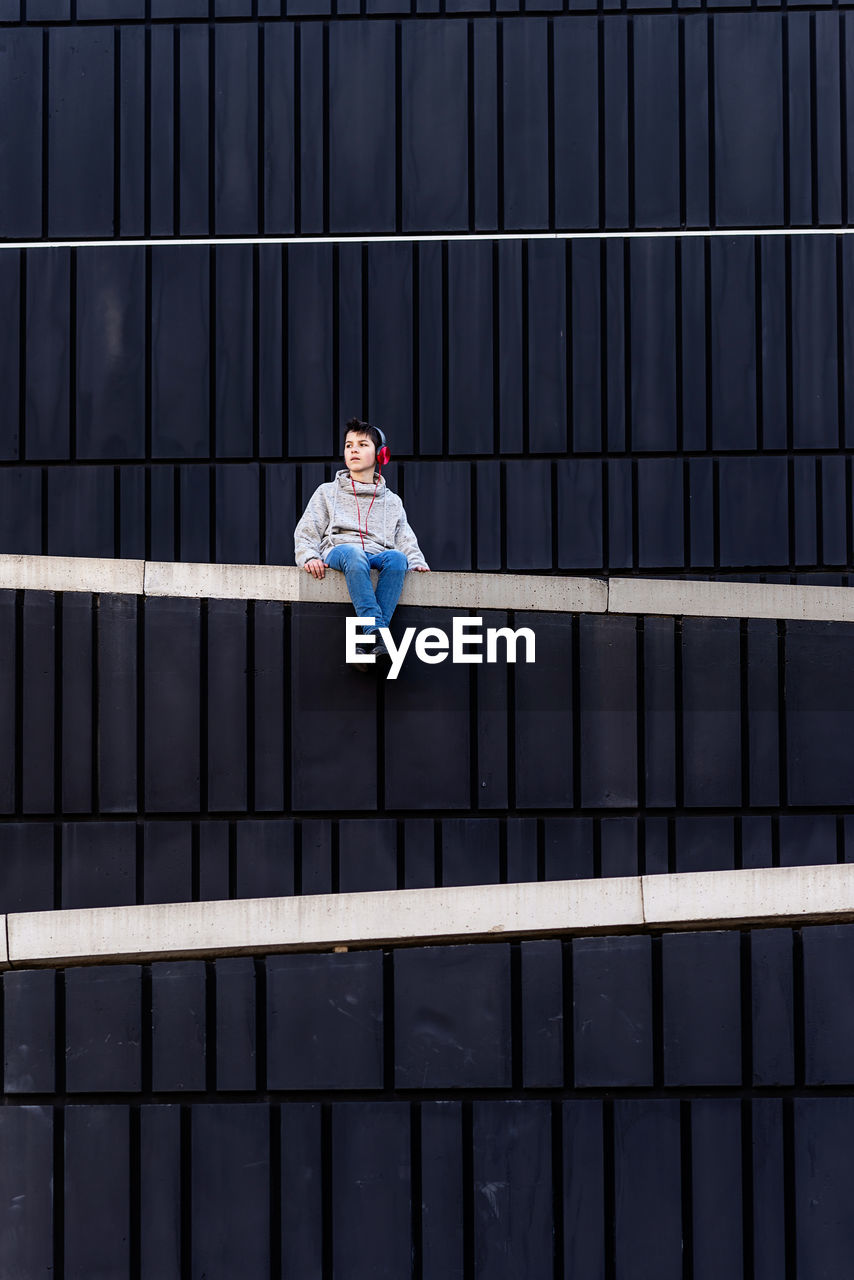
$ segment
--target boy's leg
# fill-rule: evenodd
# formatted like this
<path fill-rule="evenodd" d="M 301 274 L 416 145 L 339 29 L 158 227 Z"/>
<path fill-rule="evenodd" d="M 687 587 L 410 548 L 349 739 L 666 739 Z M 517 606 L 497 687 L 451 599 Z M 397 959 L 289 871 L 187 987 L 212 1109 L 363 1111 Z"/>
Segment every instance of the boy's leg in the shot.
<path fill-rule="evenodd" d="M 372 584 L 370 569 L 369 558 L 361 549 L 350 544 L 342 544 L 333 547 L 326 557 L 325 562 L 328 566 L 344 573 L 349 593 L 358 617 L 374 617 L 375 624 L 363 627 L 364 634 L 373 631 L 385 624 L 383 614 Z"/>
<path fill-rule="evenodd" d="M 380 625 L 388 626 L 401 593 L 408 566 L 407 557 L 401 552 L 394 549 L 368 557 L 371 567 L 379 569 L 379 576 L 376 589 L 376 599 L 382 619 Z"/>

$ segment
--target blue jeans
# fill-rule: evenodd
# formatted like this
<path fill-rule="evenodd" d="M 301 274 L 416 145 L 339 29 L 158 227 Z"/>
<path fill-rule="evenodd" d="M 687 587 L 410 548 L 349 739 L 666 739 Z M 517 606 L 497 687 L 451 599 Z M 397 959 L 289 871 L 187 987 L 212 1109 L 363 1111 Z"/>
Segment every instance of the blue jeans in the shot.
<path fill-rule="evenodd" d="M 374 617 L 375 625 L 366 625 L 362 630 L 366 634 L 388 626 L 401 592 L 408 565 L 407 557 L 400 551 L 390 550 L 377 554 L 364 552 L 361 548 L 350 544 L 341 544 L 333 547 L 325 558 L 325 564 L 344 573 L 349 592 L 358 617 Z M 375 592 L 372 583 L 371 568 L 379 569 L 379 576 Z"/>

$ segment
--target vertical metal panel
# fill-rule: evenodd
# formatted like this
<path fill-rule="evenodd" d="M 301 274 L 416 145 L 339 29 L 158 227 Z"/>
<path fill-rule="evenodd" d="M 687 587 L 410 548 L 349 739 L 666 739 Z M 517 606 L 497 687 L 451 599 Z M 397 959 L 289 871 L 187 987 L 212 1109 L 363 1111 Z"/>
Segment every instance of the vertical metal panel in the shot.
<path fill-rule="evenodd" d="M 0 1111 L 0 1267 L 3 1274 L 13 1280 L 50 1275 L 54 1269 L 54 1184 L 53 1180 L 54 1116 L 52 1107 L 3 1107 Z M 25 1216 L 19 1211 L 22 1203 L 27 1204 L 28 1212 Z"/>
<path fill-rule="evenodd" d="M 783 1104 L 780 1099 L 754 1099 L 751 1109 L 753 1150 L 752 1155 L 754 1219 L 754 1236 L 752 1256 L 756 1280 L 773 1280 L 785 1271 L 785 1221 L 787 1213 L 784 1185 L 785 1174 Z"/>
<path fill-rule="evenodd" d="M 754 932 L 751 938 L 751 995 L 753 1084 L 761 1086 L 794 1084 L 795 1030 L 793 1024 L 794 977 L 793 968 L 793 941 L 791 929 L 768 929 Z"/>
<path fill-rule="evenodd" d="M 786 709 L 786 763 L 788 803 L 795 805 L 849 804 L 854 793 L 854 736 L 851 731 L 854 708 L 854 696 L 848 674 L 851 660 L 849 635 L 843 624 L 812 625 L 790 622 L 786 624 L 785 675 L 787 696 Z"/>
<path fill-rule="evenodd" d="M 603 519 L 602 464 L 597 460 L 574 460 L 558 461 L 556 468 L 557 485 L 558 567 L 564 569 L 595 570 L 603 566 Z"/>
<path fill-rule="evenodd" d="M 255 961 L 248 957 L 220 958 L 216 963 L 216 1085 L 219 1091 L 237 1090 L 254 1091 L 257 1081 L 256 1043 L 257 1025 L 255 994 L 256 981 Z"/>
<path fill-rule="evenodd" d="M 675 803 L 676 785 L 676 717 L 675 642 L 674 622 L 669 619 L 648 618 L 644 620 L 643 643 L 643 709 L 644 741 L 643 748 L 645 801 L 650 806 L 671 806 Z"/>
<path fill-rule="evenodd" d="M 747 703 L 749 746 L 749 798 L 752 805 L 778 805 L 780 796 L 779 748 L 780 726 L 778 651 L 777 627 L 775 623 L 762 620 L 750 620 L 747 629 L 747 670 L 748 682 Z"/>
<path fill-rule="evenodd" d="M 32 254 L 26 261 L 26 404 L 25 408 L 26 456 L 30 459 L 69 457 L 70 313 L 71 256 L 67 249 Z"/>
<path fill-rule="evenodd" d="M 99 1093 L 138 1091 L 141 1084 L 141 969 L 136 964 L 70 969 L 65 975 L 65 1087 L 72 1093 Z"/>
<path fill-rule="evenodd" d="M 448 416 L 449 448 L 451 453 L 492 453 L 495 441 L 494 381 L 495 354 L 493 348 L 494 321 L 493 246 L 488 243 L 476 243 L 471 245 L 453 244 L 448 245 L 448 312 L 446 322 L 448 337 Z"/>
<path fill-rule="evenodd" d="M 189 600 L 149 599 L 145 609 L 145 720 L 145 808 L 166 811 L 195 811 L 200 803 L 200 611 L 198 602 Z"/>
<path fill-rule="evenodd" d="M 679 68 L 678 18 L 664 15 L 637 15 L 632 22 L 632 41 L 634 97 L 631 107 L 634 114 L 634 222 L 637 227 L 677 226 L 681 221 L 680 206 Z"/>
<path fill-rule="evenodd" d="M 330 172 L 329 213 L 331 232 L 392 231 L 396 226 L 395 73 L 395 28 L 391 22 L 379 21 L 368 23 L 334 23 L 329 32 L 329 157 Z"/>
<path fill-rule="evenodd" d="M 711 305 L 711 412 L 712 442 L 716 449 L 748 449 L 756 447 L 756 385 L 755 250 L 752 238 L 740 237 L 731 241 L 713 239 L 709 245 L 709 273 L 707 281 Z"/>
<path fill-rule="evenodd" d="M 603 447 L 602 411 L 604 370 L 601 340 L 601 246 L 597 241 L 577 241 L 571 245 L 571 297 L 572 445 L 575 452 L 599 452 Z M 617 381 L 621 380 L 621 370 L 609 370 Z"/>
<path fill-rule="evenodd" d="M 215 100 L 213 129 L 214 137 L 214 227 L 218 235 L 258 233 L 258 25 L 236 23 L 213 31 Z"/>
<path fill-rule="evenodd" d="M 285 809 L 285 792 L 283 762 L 285 757 L 285 733 L 284 726 L 285 704 L 285 615 L 281 606 L 257 601 L 254 607 L 254 633 L 253 682 L 250 693 L 253 710 L 254 740 L 250 745 L 253 762 L 252 776 L 255 808 L 260 811 Z"/>
<path fill-rule="evenodd" d="M 523 290 L 525 286 L 523 275 L 523 245 L 511 242 L 503 242 L 498 245 L 498 295 L 497 300 L 498 322 L 499 415 L 500 449 L 502 453 L 520 453 L 523 448 L 523 365 L 524 361 L 523 340 Z"/>
<path fill-rule="evenodd" d="M 42 51 L 43 33 L 37 29 L 5 31 L 0 60 L 0 117 L 5 123 L 4 146 L 0 155 L 0 232 L 5 237 L 39 237 L 42 233 Z"/>
<path fill-rule="evenodd" d="M 631 386 L 631 421 L 632 449 L 639 450 L 674 451 L 677 445 L 676 318 L 675 243 L 665 240 L 637 240 L 630 245 L 631 336 L 632 381 Z"/>
<path fill-rule="evenodd" d="M 222 232 L 217 215 L 211 225 L 211 176 L 209 163 L 210 97 L 209 73 L 211 40 L 217 37 L 206 27 L 186 25 L 178 29 L 178 56 L 179 64 L 178 97 L 175 107 L 177 117 L 179 165 L 178 186 L 179 233 L 183 235 L 204 235 L 214 231 Z M 223 129 L 222 116 L 232 108 L 229 95 L 221 88 L 216 98 L 217 124 L 221 133 Z M 215 149 L 221 137 L 217 132 L 214 143 Z M 216 50 L 219 55 L 221 43 L 219 39 Z M 218 148 L 215 153 L 218 159 L 221 152 Z M 215 215 L 221 212 L 217 203 Z M 217 84 L 220 69 L 217 64 Z"/>
<path fill-rule="evenodd" d="M 697 1099 L 691 1102 L 692 1247 L 693 1273 L 697 1280 L 715 1280 L 723 1274 L 736 1279 L 743 1275 L 743 1247 L 742 1126 L 742 1105 L 740 1100 Z"/>
<path fill-rule="evenodd" d="M 54 901 L 54 831 L 51 824 L 14 823 L 4 822 L 0 828 L 0 911 L 29 911 L 51 909 L 56 905 Z"/>
<path fill-rule="evenodd" d="M 294 836 L 293 823 L 288 819 L 243 820 L 236 823 L 236 897 L 251 898 L 266 896 L 288 896 L 294 892 Z"/>
<path fill-rule="evenodd" d="M 508 945 L 484 947 L 464 945 L 403 949 L 395 953 L 394 1013 L 395 1083 L 397 1088 L 509 1087 L 511 1079 L 510 956 Z"/>
<path fill-rule="evenodd" d="M 523 942 L 520 947 L 521 959 L 522 1038 L 522 1078 L 525 1088 L 562 1087 L 564 1080 L 564 1009 L 562 944 L 560 940 L 550 940 Z"/>
<path fill-rule="evenodd" d="M 603 1121 L 601 1100 L 586 1100 L 566 1101 L 561 1105 L 563 1153 L 563 1262 L 566 1276 L 583 1275 L 589 1280 L 605 1280 L 605 1254 L 602 1244 L 605 1237 Z"/>
<path fill-rule="evenodd" d="M 554 20 L 554 100 L 555 144 L 554 151 L 555 227 L 592 228 L 599 226 L 599 118 L 597 24 L 593 18 L 575 16 Z"/>
<path fill-rule="evenodd" d="M 143 878 L 143 902 L 148 903 L 163 903 L 186 902 L 192 900 L 192 836 L 191 824 L 186 821 L 158 821 L 145 823 L 142 866 Z"/>
<path fill-rule="evenodd" d="M 192 1111 L 191 1167 L 191 1228 L 195 1269 L 209 1280 L 225 1280 L 237 1274 L 249 1280 L 266 1280 L 270 1273 L 270 1138 L 269 1109 L 265 1104 L 220 1103 L 199 1105 Z"/>
<path fill-rule="evenodd" d="M 679 570 L 686 567 L 686 549 L 684 545 L 683 466 L 679 458 L 645 459 L 638 461 L 637 472 L 638 565 L 640 569 L 664 569 Z"/>
<path fill-rule="evenodd" d="M 247 606 L 244 601 L 212 601 L 208 603 L 207 626 L 207 784 L 208 806 L 210 810 L 244 810 L 247 803 L 248 749 L 247 696 L 246 672 L 247 668 Z"/>
<path fill-rule="evenodd" d="M 310 1104 L 287 1102 L 281 1105 L 280 1135 L 281 1139 L 281 1215 L 280 1219 L 282 1274 L 283 1280 L 301 1280 L 322 1275 L 323 1237 L 322 1167 L 321 1142 L 321 1105 L 316 1103 Z"/>
<path fill-rule="evenodd" d="M 539 1277 L 553 1274 L 553 1203 L 548 1184 L 552 1161 L 551 1108 L 547 1102 L 517 1101 L 483 1101 L 473 1104 L 472 1172 L 474 1183 L 474 1206 L 473 1245 L 475 1273 L 501 1280 L 522 1276 Z M 527 1223 L 524 1232 L 513 1228 L 517 1222 Z"/>
<path fill-rule="evenodd" d="M 500 882 L 499 826 L 496 819 L 471 817 L 459 819 L 446 818 L 441 822 L 442 842 L 442 883 L 446 885 L 462 885 L 476 883 L 488 884 Z"/>
<path fill-rule="evenodd" d="M 150 248 L 151 292 L 151 447 L 153 457 L 207 457 L 210 453 L 210 387 L 208 378 L 199 377 L 199 369 L 207 367 L 209 359 L 210 306 L 210 251 L 204 247 Z"/>
<path fill-rule="evenodd" d="M 575 939 L 572 943 L 573 967 L 572 1013 L 574 1028 L 574 1080 L 576 1087 L 650 1086 L 653 1080 L 652 952 L 649 937 Z"/>
<path fill-rule="evenodd" d="M 22 440 L 21 399 L 21 344 L 24 337 L 19 324 L 14 323 L 12 318 L 20 316 L 24 255 L 6 250 L 0 256 L 0 307 L 10 321 L 6 327 L 0 353 L 0 415 L 2 415 L 3 429 L 0 439 L 0 460 L 16 459 L 20 456 Z"/>
<path fill-rule="evenodd" d="M 615 1242 L 617 1273 L 623 1280 L 679 1280 L 682 1275 L 682 1235 L 680 1169 L 680 1125 L 678 1102 L 671 1100 L 624 1099 L 614 1102 L 615 1222 Z"/>
<path fill-rule="evenodd" d="M 581 803 L 586 806 L 629 807 L 636 805 L 638 792 L 637 723 L 637 645 L 635 620 L 583 615 L 580 620 L 580 732 L 583 749 L 581 753 Z"/>
<path fill-rule="evenodd" d="M 536 663 L 517 665 L 515 673 L 515 804 L 520 808 L 569 807 L 573 802 L 572 687 L 572 623 L 568 616 L 534 614 L 530 614 L 530 624 L 537 637 Z M 560 751 L 552 750 L 553 742 L 560 742 Z"/>
<path fill-rule="evenodd" d="M 854 1243 L 851 1220 L 847 1207 L 852 1175 L 852 1139 L 854 1135 L 854 1101 L 846 1098 L 804 1098 L 794 1100 L 794 1154 L 796 1233 L 796 1252 L 798 1273 L 805 1276 L 831 1273 L 843 1264 L 841 1260 L 850 1256 Z"/>
<path fill-rule="evenodd" d="M 87 593 L 70 593 L 62 599 L 61 624 L 61 747 L 62 811 L 66 813 L 93 811 L 93 597 Z"/>
<path fill-rule="evenodd" d="M 267 1085 L 269 1089 L 304 1090 L 349 1088 L 378 1089 L 383 1086 L 383 997 L 382 952 L 361 951 L 342 954 L 277 956 L 266 960 Z M 297 1055 L 292 1050 L 296 1043 L 304 1050 Z"/>
<path fill-rule="evenodd" d="M 354 820 L 343 818 L 338 825 L 339 847 L 339 888 L 340 892 L 389 890 L 397 888 L 398 870 L 397 823 L 391 819 Z"/>
<path fill-rule="evenodd" d="M 130 1262 L 129 1109 L 125 1106 L 72 1105 L 64 1108 L 64 1186 L 65 1190 L 64 1233 L 64 1274 L 68 1280 L 89 1280 L 96 1275 L 123 1275 L 129 1272 Z"/>
<path fill-rule="evenodd" d="M 676 849 L 675 868 L 677 872 L 693 872 L 735 869 L 734 831 L 732 818 L 713 815 L 709 816 L 691 816 L 677 816 L 675 820 L 675 843 Z"/>
<path fill-rule="evenodd" d="M 498 147 L 498 115 L 496 107 L 498 99 L 498 49 L 501 36 L 501 25 L 493 19 L 482 17 L 472 25 L 473 65 L 470 93 L 473 100 L 473 117 L 469 121 L 469 132 L 473 135 L 474 157 L 474 170 L 470 178 L 474 186 L 474 209 L 468 208 L 469 218 L 474 218 L 474 228 L 479 231 L 496 229 L 498 225 L 498 211 L 504 194 L 498 192 L 499 172 Z"/>
<path fill-rule="evenodd" d="M 505 463 L 506 483 L 505 512 L 507 543 L 507 569 L 512 571 L 552 568 L 552 539 L 551 535 L 552 509 L 551 465 L 543 461 L 526 460 Z"/>
<path fill-rule="evenodd" d="M 57 27 L 49 32 L 48 234 L 53 238 L 75 238 L 79 236 L 107 236 L 115 234 L 113 121 L 115 105 L 113 98 L 114 72 L 114 32 L 108 28 L 76 29 Z"/>
<path fill-rule="evenodd" d="M 375 676 L 357 671 L 344 661 L 344 617 L 347 609 L 301 605 L 291 611 L 291 682 L 290 699 L 292 722 L 300 727 L 291 745 L 292 804 L 295 809 L 326 811 L 330 794 L 347 795 L 347 808 L 375 810 L 377 801 L 376 758 L 377 737 Z M 356 742 L 362 764 L 357 788 L 352 776 L 353 746 Z M 319 885 L 314 891 L 325 892 Z"/>
<path fill-rule="evenodd" d="M 421 1267 L 424 1280 L 463 1280 L 464 1270 L 463 1177 L 463 1145 L 460 1102 L 440 1101 L 422 1104 L 420 1108 L 421 1184 L 420 1226 L 421 1230 Z"/>
<path fill-rule="evenodd" d="M 112 472 L 107 468 L 79 466 L 51 468 L 48 473 L 47 494 L 47 522 L 48 526 L 47 553 L 81 556 L 108 557 L 114 555 L 114 488 Z"/>
<path fill-rule="evenodd" d="M 154 236 L 170 236 L 175 234 L 176 204 L 174 150 L 175 77 L 174 73 L 176 28 L 163 25 L 154 25 L 148 38 L 146 79 L 150 87 L 147 94 L 149 146 L 158 162 L 150 166 L 146 195 L 147 233 Z M 156 10 L 165 0 L 152 0 L 152 17 L 158 16 Z"/>
<path fill-rule="evenodd" d="M 528 246 L 528 347 L 527 351 L 529 448 L 531 452 L 565 452 L 567 445 L 567 352 L 566 245 L 562 242 L 533 242 Z"/>
<path fill-rule="evenodd" d="M 117 206 L 118 231 L 123 235 L 138 236 L 145 233 L 145 113 L 145 31 L 137 27 L 125 27 L 116 32 L 119 54 L 117 121 L 116 125 L 119 139 L 118 191 Z M 129 4 L 139 0 L 128 0 Z"/>
<path fill-rule="evenodd" d="M 780 223 L 783 215 L 783 150 L 782 27 L 776 15 L 756 13 L 752 14 L 718 14 L 712 20 L 714 39 L 715 202 L 716 224 L 726 226 L 760 226 Z"/>
<path fill-rule="evenodd" d="M 839 443 L 839 404 L 838 400 L 836 247 L 834 238 L 796 237 L 790 240 L 792 303 L 792 324 L 791 335 L 793 433 L 795 447 L 816 449 L 834 447 Z"/>
<path fill-rule="evenodd" d="M 850 925 L 803 929 L 803 958 L 805 1054 L 805 1080 L 808 1085 L 848 1084 L 854 1076 L 854 1022 L 851 1017 L 851 968 L 850 959 L 854 945 L 854 930 Z"/>
<path fill-rule="evenodd" d="M 385 806 L 392 808 L 412 808 L 417 810 L 468 809 L 471 795 L 470 710 L 470 670 L 464 664 L 453 664 L 446 658 L 441 665 L 427 665 L 410 655 L 401 678 L 395 681 L 384 680 L 381 693 L 384 710 L 385 753 Z M 414 625 L 417 630 L 436 626 L 451 637 L 452 623 L 450 610 L 420 610 L 406 606 L 396 612 L 395 631 Z"/>
<path fill-rule="evenodd" d="M 327 244 L 287 250 L 287 367 L 296 375 L 288 377 L 287 420 L 288 424 L 287 455 L 322 455 L 338 451 L 331 441 L 333 358 L 331 249 Z"/>
<path fill-rule="evenodd" d="M 418 537 L 420 547 L 433 570 L 468 570 L 472 569 L 471 553 L 471 468 L 467 462 L 422 462 L 404 471 L 407 521 Z"/>
<path fill-rule="evenodd" d="M 438 226 L 456 232 L 469 227 L 468 131 L 473 125 L 468 119 L 468 35 L 466 22 L 412 21 L 402 26 L 402 82 L 405 87 L 402 114 L 402 175 L 403 195 L 402 218 L 404 231 L 428 231 Z"/>
<path fill-rule="evenodd" d="M 742 801 L 740 674 L 738 625 L 728 620 L 704 620 L 684 619 L 683 624 L 682 657 L 682 699 L 684 803 L 689 806 L 739 805 Z"/>
<path fill-rule="evenodd" d="M 629 158 L 628 37 L 630 20 L 615 16 L 600 26 L 600 65 L 603 84 L 600 93 L 600 101 L 604 101 L 604 126 L 606 142 L 602 164 L 604 171 L 604 209 L 600 209 L 600 224 L 610 229 L 628 227 L 630 218 Z"/>
<path fill-rule="evenodd" d="M 393 1102 L 371 1103 L 338 1103 L 332 1110 L 332 1254 L 335 1280 L 375 1280 L 376 1276 L 405 1276 L 411 1267 L 410 1111 L 406 1103 Z"/>
<path fill-rule="evenodd" d="M 548 227 L 550 218 L 549 200 L 548 103 L 548 80 L 546 75 L 548 30 L 546 19 L 528 17 L 524 19 L 508 18 L 502 24 L 502 60 L 503 75 L 501 106 L 503 130 L 503 226 L 508 230 L 535 230 Z"/>
<path fill-rule="evenodd" d="M 55 1063 L 56 1053 L 56 973 L 51 970 L 23 970 L 3 974 L 3 993 L 4 1092 L 9 1094 L 54 1092 L 56 1079 Z M 12 1109 L 6 1107 L 3 1114 L 8 1115 Z"/>
<path fill-rule="evenodd" d="M 76 452 L 77 458 L 138 458 L 145 452 L 145 310 L 146 262 L 143 249 L 130 249 L 117 253 L 108 249 L 79 250 L 76 259 Z"/>
<path fill-rule="evenodd" d="M 180 1141 L 181 1110 L 176 1106 L 147 1104 L 139 1108 L 140 1177 L 139 1200 L 139 1248 L 141 1280 L 179 1280 L 181 1273 L 181 1228 Z"/>
<path fill-rule="evenodd" d="M 62 825 L 62 863 L 61 902 L 55 905 L 70 908 L 130 905 L 136 901 L 136 829 L 131 822 L 69 822 Z"/>
<path fill-rule="evenodd" d="M 58 798 L 55 794 L 55 597 L 49 592 L 27 592 L 24 597 L 21 641 L 23 654 L 22 713 L 18 762 L 23 809 L 24 813 L 51 813 Z"/>
<path fill-rule="evenodd" d="M 137 800 L 137 602 L 133 597 L 101 595 L 98 604 L 98 677 L 99 681 L 97 738 L 98 792 L 101 812 L 134 811 Z"/>
<path fill-rule="evenodd" d="M 558 816 L 543 819 L 542 856 L 544 879 L 551 880 L 584 879 L 592 878 L 595 873 L 594 860 L 594 820 L 589 818 Z"/>
<path fill-rule="evenodd" d="M 408 243 L 369 246 L 367 251 L 368 339 L 367 399 L 369 420 L 378 424 L 387 434 L 392 452 L 409 453 L 412 447 L 412 380 L 413 350 L 412 313 L 412 248 Z"/>
<path fill-rule="evenodd" d="M 295 226 L 296 127 L 294 27 L 287 24 L 268 24 L 262 29 L 264 86 L 263 149 L 262 156 L 264 183 L 263 232 L 272 235 L 293 233 Z"/>
<path fill-rule="evenodd" d="M 200 961 L 173 961 L 153 964 L 151 968 L 151 1023 L 152 1087 L 154 1091 L 196 1091 L 205 1089 L 207 1036 L 205 990 L 205 964 Z"/>
<path fill-rule="evenodd" d="M 738 1084 L 742 1081 L 741 1004 L 739 935 L 733 932 L 666 934 L 662 941 L 663 977 L 663 1023 L 664 1079 L 666 1085 Z"/>

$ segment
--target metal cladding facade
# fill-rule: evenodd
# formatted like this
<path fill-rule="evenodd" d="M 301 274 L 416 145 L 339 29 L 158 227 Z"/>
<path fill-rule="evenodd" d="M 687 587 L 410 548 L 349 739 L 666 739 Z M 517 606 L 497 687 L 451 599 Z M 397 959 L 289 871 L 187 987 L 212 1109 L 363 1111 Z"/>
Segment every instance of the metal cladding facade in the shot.
<path fill-rule="evenodd" d="M 845 234 L 854 187 L 854 13 L 844 5 L 549 4 L 523 10 L 496 0 L 0 0 L 0 553 L 288 565 L 294 524 L 312 490 L 338 467 L 342 422 L 355 413 L 384 427 L 395 459 L 388 471 L 433 569 L 848 583 L 854 555 L 854 238 Z M 2 977 L 3 1091 L 0 1109 L 0 1278 L 12 1280 L 721 1280 L 842 1280 L 854 1254 L 854 923 L 493 942 L 7 971 Z M 486 624 L 534 627 L 535 664 L 405 666 L 398 682 L 370 679 L 343 664 L 343 606 L 0 589 L 0 912 L 854 862 L 854 631 L 849 623 L 506 612 L 484 613 Z M 395 626 L 450 626 L 451 610 L 401 607 Z"/>

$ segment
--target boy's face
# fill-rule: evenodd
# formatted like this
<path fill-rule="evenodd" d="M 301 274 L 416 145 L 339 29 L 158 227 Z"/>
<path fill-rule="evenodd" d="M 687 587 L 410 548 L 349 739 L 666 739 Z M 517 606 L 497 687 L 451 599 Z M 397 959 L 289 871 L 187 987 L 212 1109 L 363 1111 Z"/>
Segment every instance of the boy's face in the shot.
<path fill-rule="evenodd" d="M 373 472 L 376 458 L 376 448 L 369 436 L 363 433 L 353 431 L 347 433 L 345 440 L 344 454 L 347 467 L 351 473 Z"/>

